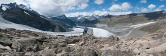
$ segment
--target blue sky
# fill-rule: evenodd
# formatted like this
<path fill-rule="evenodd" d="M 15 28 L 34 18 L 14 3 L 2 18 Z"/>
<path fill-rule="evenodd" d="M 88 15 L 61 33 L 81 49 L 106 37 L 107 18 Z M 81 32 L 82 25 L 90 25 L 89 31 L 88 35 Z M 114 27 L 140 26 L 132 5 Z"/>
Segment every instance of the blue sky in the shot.
<path fill-rule="evenodd" d="M 99 16 L 101 12 L 101 15 L 104 15 L 103 11 L 104 9 L 104 12 L 108 12 L 106 14 L 116 15 L 120 15 L 134 13 L 145 13 L 157 11 L 164 10 L 166 10 L 165 4 L 166 6 L 166 0 L 101 0 L 104 2 L 100 4 L 97 4 L 94 2 L 98 0 L 90 0 L 88 3 L 88 5 L 85 9 L 77 10 L 66 11 L 66 15 L 69 16 L 74 16 L 84 14 L 82 15 L 86 14 L 81 12 L 87 12 L 88 15 L 93 15 L 93 13 L 96 14 L 96 13 L 93 12 L 97 11 L 101 11 L 98 13 Z M 124 10 L 126 9 L 120 8 L 122 7 L 126 8 L 128 6 L 126 5 L 123 6 L 121 5 L 125 3 L 127 3 L 129 7 L 127 8 L 129 9 Z M 121 6 L 117 8 L 113 10 L 113 8 L 114 8 L 118 6 Z M 113 5 L 118 5 L 116 6 Z M 111 7 L 112 9 L 109 8 Z M 89 14 L 88 13 L 89 11 Z"/>
<path fill-rule="evenodd" d="M 144 13 L 151 12 L 155 11 L 166 10 L 166 0 L 0 0 L 0 4 L 4 3 L 8 3 L 15 2 L 19 4 L 23 4 L 29 6 L 34 10 L 38 12 L 43 15 L 50 16 L 56 16 L 64 14 L 68 17 L 73 17 L 81 15 L 87 16 L 96 15 L 105 15 L 109 14 L 114 15 L 123 15 L 133 13 Z"/>
<path fill-rule="evenodd" d="M 95 0 L 90 0 L 88 3 L 89 6 L 87 8 L 80 10 L 75 10 L 67 11 L 66 13 L 82 12 L 91 12 L 96 10 L 100 10 L 100 11 L 104 9 L 107 11 L 111 11 L 108 9 L 114 4 L 121 4 L 125 2 L 128 2 L 131 6 L 132 7 L 128 10 L 119 10 L 115 12 L 119 12 L 132 11 L 134 13 L 141 13 L 141 7 L 142 8 L 149 8 L 147 7 L 151 4 L 155 5 L 155 8 L 152 9 L 145 12 L 152 12 L 156 10 L 158 10 L 156 9 L 162 5 L 166 5 L 166 0 L 161 1 L 159 0 L 146 0 L 146 3 L 141 3 L 142 0 L 116 0 L 118 1 L 110 0 L 104 0 L 104 2 L 103 3 L 99 5 L 94 3 Z M 161 10 L 165 10 L 166 8 L 166 7 L 162 7 L 162 8 L 159 9 Z M 140 8 L 140 9 L 136 9 L 139 8 Z"/>

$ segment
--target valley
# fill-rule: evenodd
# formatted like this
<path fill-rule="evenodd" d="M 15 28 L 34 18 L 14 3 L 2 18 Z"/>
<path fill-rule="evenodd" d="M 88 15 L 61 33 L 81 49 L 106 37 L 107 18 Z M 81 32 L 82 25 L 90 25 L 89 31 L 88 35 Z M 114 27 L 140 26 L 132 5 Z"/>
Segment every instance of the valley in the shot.
<path fill-rule="evenodd" d="M 0 56 L 166 56 L 166 10 L 157 11 L 145 13 L 133 13 L 122 15 L 109 15 L 111 14 L 103 15 L 90 15 L 86 16 L 84 15 L 80 15 L 72 17 L 68 17 L 64 14 L 56 16 L 46 16 L 41 14 L 27 6 L 22 4 L 12 3 L 8 3 L 10 4 L 1 4 L 0 9 Z"/>

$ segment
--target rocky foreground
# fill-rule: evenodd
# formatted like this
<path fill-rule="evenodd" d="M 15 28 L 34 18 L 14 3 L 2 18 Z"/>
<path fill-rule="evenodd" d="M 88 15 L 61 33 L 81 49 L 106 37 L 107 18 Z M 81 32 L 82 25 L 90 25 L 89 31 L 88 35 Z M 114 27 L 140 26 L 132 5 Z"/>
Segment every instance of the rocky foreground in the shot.
<path fill-rule="evenodd" d="M 166 56 L 166 38 L 164 33 L 148 35 L 144 37 L 140 38 L 120 38 L 120 39 L 117 37 L 101 38 L 97 38 L 92 36 L 76 36 L 66 37 L 61 35 L 57 36 L 48 35 L 44 33 L 33 32 L 31 31 L 25 30 L 7 29 L 0 29 L 0 56 L 22 56 L 157 56 Z M 154 37 L 155 36 L 157 37 Z"/>

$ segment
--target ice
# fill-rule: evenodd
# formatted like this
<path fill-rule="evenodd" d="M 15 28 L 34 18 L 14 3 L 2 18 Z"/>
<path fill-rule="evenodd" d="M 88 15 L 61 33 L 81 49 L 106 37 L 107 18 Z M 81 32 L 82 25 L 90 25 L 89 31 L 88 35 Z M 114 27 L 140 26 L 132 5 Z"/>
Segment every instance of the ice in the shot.
<path fill-rule="evenodd" d="M 28 30 L 38 32 L 46 33 L 50 35 L 58 35 L 71 36 L 79 36 L 83 34 L 84 28 L 83 27 L 73 28 L 72 27 L 73 31 L 67 32 L 54 32 L 44 31 L 31 27 L 25 25 L 17 24 L 10 22 L 6 20 L 1 17 L 0 18 L 0 25 L 1 23 L 0 28 L 4 29 L 9 28 L 14 28 L 20 30 Z M 108 37 L 113 35 L 113 34 L 106 30 L 98 28 L 90 28 L 93 29 L 93 35 L 96 37 Z"/>
<path fill-rule="evenodd" d="M 96 37 L 107 37 L 114 36 L 114 34 L 109 32 L 109 31 L 103 29 L 97 28 L 90 28 L 93 29 L 93 35 Z"/>
<path fill-rule="evenodd" d="M 42 31 L 37 29 L 24 25 L 16 24 L 8 21 L 4 19 L 0 16 L 0 25 L 1 23 L 0 28 L 4 29 L 9 28 L 13 28 L 21 30 L 27 30 L 38 31 Z"/>
<path fill-rule="evenodd" d="M 0 28 L 3 29 L 10 28 L 14 28 L 20 30 L 28 30 L 38 32 L 46 33 L 50 35 L 58 35 L 71 36 L 78 36 L 83 34 L 84 29 L 80 28 L 73 28 L 73 31 L 69 32 L 55 32 L 43 31 L 29 26 L 18 24 L 13 23 L 8 21 L 4 19 L 0 16 L 0 25 L 1 23 Z"/>

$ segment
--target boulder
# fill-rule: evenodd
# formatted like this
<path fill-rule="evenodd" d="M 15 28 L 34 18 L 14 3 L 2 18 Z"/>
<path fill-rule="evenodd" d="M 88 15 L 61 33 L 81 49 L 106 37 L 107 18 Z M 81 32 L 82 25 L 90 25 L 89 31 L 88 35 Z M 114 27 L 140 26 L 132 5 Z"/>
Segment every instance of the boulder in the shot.
<path fill-rule="evenodd" d="M 98 56 L 98 55 L 94 50 L 88 49 L 86 49 L 82 52 L 84 53 L 83 56 Z"/>
<path fill-rule="evenodd" d="M 102 52 L 101 56 L 112 56 L 111 53 L 111 51 L 107 50 L 106 50 Z"/>

